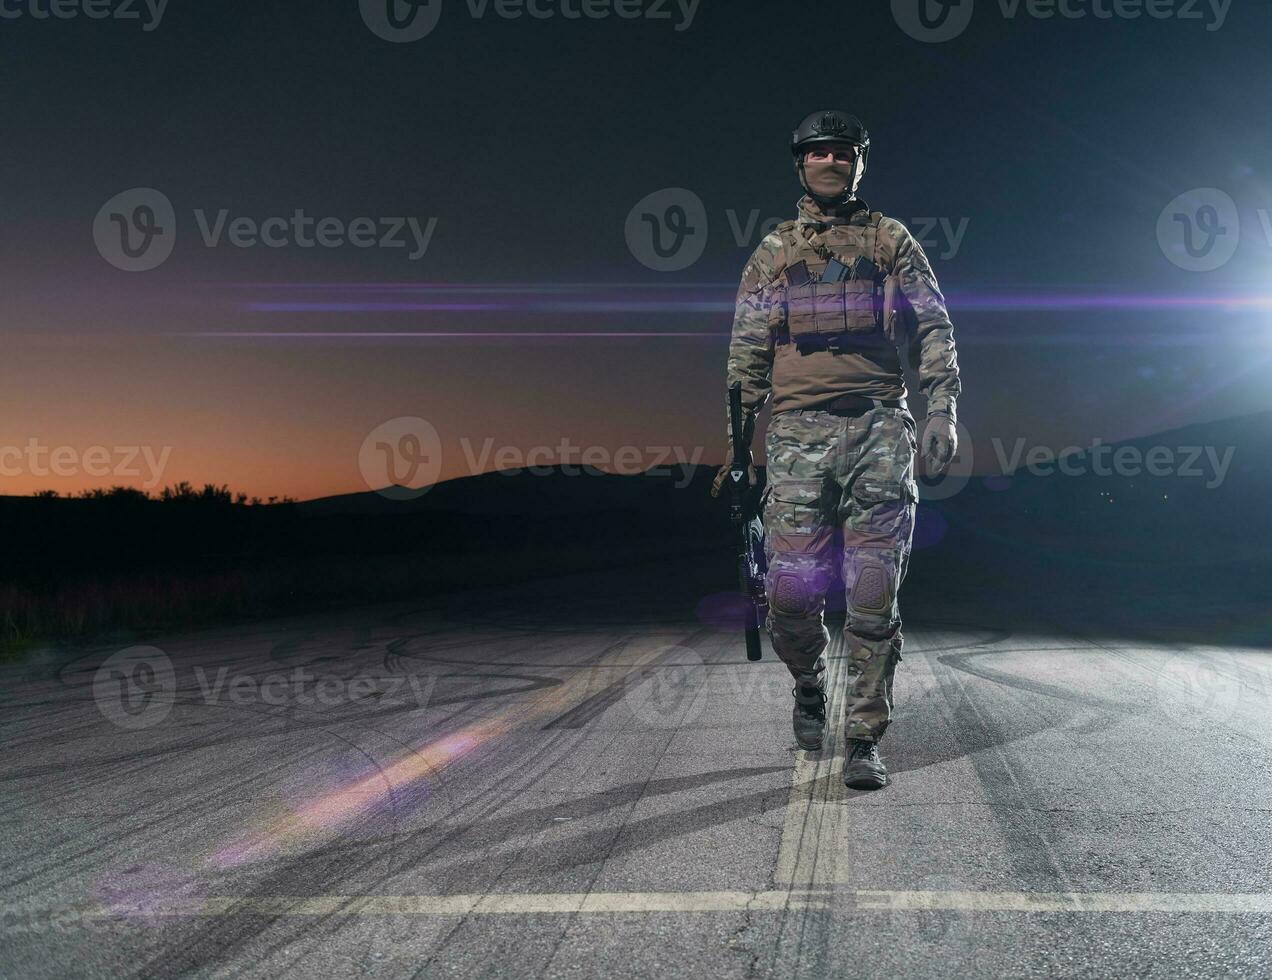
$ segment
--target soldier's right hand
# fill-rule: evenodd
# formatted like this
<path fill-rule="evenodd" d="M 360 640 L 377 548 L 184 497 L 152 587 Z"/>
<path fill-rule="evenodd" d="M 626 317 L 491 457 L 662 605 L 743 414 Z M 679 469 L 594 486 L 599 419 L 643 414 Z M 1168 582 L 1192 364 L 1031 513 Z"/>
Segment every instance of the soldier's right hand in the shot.
<path fill-rule="evenodd" d="M 718 497 L 725 483 L 729 480 L 729 476 L 732 467 L 730 463 L 725 463 L 718 471 L 711 488 L 711 495 L 713 498 Z M 758 481 L 758 473 L 753 464 L 748 467 L 748 480 L 751 486 L 757 485 Z"/>

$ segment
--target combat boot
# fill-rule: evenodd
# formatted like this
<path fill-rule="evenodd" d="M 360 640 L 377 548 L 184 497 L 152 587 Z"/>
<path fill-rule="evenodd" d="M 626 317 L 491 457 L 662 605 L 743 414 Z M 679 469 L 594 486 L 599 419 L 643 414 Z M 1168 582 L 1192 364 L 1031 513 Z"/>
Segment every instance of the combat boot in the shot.
<path fill-rule="evenodd" d="M 793 728 L 797 743 L 803 749 L 812 751 L 822 748 L 826 715 L 826 701 L 824 673 L 804 674 L 797 678 L 794 690 L 795 703 L 792 714 Z"/>
<path fill-rule="evenodd" d="M 867 739 L 848 738 L 846 742 L 846 755 L 843 772 L 843 781 L 847 787 L 860 790 L 878 789 L 887 785 L 888 779 L 887 770 L 879 755 L 877 742 Z"/>

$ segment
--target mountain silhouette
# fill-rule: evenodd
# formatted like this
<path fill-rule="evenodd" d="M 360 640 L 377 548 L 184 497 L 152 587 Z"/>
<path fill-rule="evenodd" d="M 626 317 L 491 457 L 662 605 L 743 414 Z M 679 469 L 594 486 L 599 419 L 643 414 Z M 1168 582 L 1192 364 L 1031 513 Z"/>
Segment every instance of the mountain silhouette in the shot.
<path fill-rule="evenodd" d="M 100 630 L 133 630 L 444 593 L 586 572 L 618 572 L 662 583 L 658 592 L 686 597 L 727 592 L 736 585 L 728 502 L 708 495 L 715 467 L 673 467 L 640 475 L 615 475 L 559 466 L 449 480 L 405 501 L 370 491 L 271 506 L 242 505 L 223 495 L 180 501 L 150 500 L 134 495 L 73 498 L 0 497 L 0 516 L 8 529 L 0 572 L 0 633 L 27 641 L 52 635 L 82 638 Z M 1272 642 L 1272 508 L 1272 412 L 1194 425 L 1075 454 L 1047 476 L 1023 468 L 1005 477 L 972 477 L 954 494 L 929 493 L 917 509 L 913 554 L 904 593 L 906 606 L 948 621 L 1108 630 L 1166 639 L 1191 636 L 1246 644 Z M 842 610 L 842 589 L 830 589 L 828 609 Z"/>

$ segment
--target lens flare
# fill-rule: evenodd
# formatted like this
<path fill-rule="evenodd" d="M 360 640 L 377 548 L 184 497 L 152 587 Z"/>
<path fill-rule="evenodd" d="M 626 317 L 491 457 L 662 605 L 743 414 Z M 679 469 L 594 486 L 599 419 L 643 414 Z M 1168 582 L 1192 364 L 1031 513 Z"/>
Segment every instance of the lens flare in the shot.
<path fill-rule="evenodd" d="M 316 833 L 337 832 L 383 807 L 404 790 L 437 777 L 450 766 L 512 733 L 515 729 L 531 726 L 559 715 L 605 689 L 609 689 L 680 648 L 647 642 L 650 648 L 643 651 L 639 640 L 580 670 L 558 685 L 491 717 L 424 744 L 394 762 L 379 767 L 341 787 L 298 808 L 274 818 L 215 852 L 208 861 L 223 869 L 276 857 L 291 843 Z"/>
<path fill-rule="evenodd" d="M 364 339 L 451 338 L 719 339 L 730 335 L 726 325 L 734 310 L 736 285 L 718 282 L 662 283 L 341 283 L 245 283 L 227 287 L 230 311 L 254 317 L 338 316 L 375 318 L 375 325 L 365 329 L 262 329 L 254 324 L 250 329 L 199 331 L 193 336 L 276 339 L 360 338 Z M 1130 346 L 1182 346 L 1213 343 L 1220 322 L 1226 331 L 1266 335 L 1266 315 L 1272 312 L 1272 294 L 1229 291 L 1159 292 L 1119 292 L 1089 288 L 1036 287 L 1032 288 L 974 288 L 945 295 L 956 323 L 966 314 L 1049 314 L 1069 317 L 1061 330 L 1042 322 L 1025 331 L 1014 321 L 1006 331 L 997 320 L 978 320 L 974 325 L 977 343 L 1064 345 L 1115 344 Z M 1157 316 L 1134 329 L 1084 331 L 1075 329 L 1077 316 L 1131 315 Z M 439 329 L 384 329 L 383 318 L 433 315 L 448 317 Z M 519 317 L 567 319 L 561 324 L 534 319 L 524 330 L 513 327 Z M 590 318 L 587 329 L 570 328 L 570 317 Z M 642 318 L 639 324 L 626 321 L 606 324 L 606 317 Z M 697 329 L 686 329 L 685 317 L 699 317 Z M 659 328 L 669 318 L 682 318 L 673 327 Z"/>

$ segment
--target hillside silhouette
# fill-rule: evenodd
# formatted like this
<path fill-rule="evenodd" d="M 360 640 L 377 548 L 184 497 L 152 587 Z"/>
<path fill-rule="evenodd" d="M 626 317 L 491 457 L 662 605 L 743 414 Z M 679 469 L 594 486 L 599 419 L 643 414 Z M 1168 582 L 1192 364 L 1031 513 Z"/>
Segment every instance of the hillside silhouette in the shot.
<path fill-rule="evenodd" d="M 683 589 L 728 591 L 732 586 L 731 538 L 725 502 L 708 496 L 714 467 L 672 468 L 629 477 L 570 467 L 552 467 L 538 473 L 493 473 L 447 481 L 405 501 L 371 491 L 300 502 L 254 502 L 223 487 L 177 487 L 155 497 L 120 488 L 79 497 L 0 497 L 8 544 L 0 556 L 0 642 L 14 649 L 44 639 L 83 640 L 292 611 L 432 595 L 592 570 L 663 576 Z M 1172 450 L 1178 471 L 1192 447 L 1212 448 L 1211 459 L 1230 460 L 1222 474 L 1100 475 L 1090 450 L 1067 459 L 1082 475 L 1015 473 L 1006 477 L 971 477 L 956 495 L 921 502 L 905 603 L 943 616 L 1046 620 L 1075 628 L 1104 628 L 1166 636 L 1193 629 L 1263 643 L 1269 626 L 1258 610 L 1272 608 L 1272 412 L 1191 426 L 1113 445 L 1145 458 L 1154 448 Z"/>

